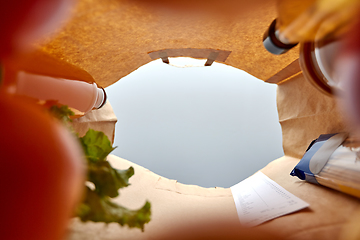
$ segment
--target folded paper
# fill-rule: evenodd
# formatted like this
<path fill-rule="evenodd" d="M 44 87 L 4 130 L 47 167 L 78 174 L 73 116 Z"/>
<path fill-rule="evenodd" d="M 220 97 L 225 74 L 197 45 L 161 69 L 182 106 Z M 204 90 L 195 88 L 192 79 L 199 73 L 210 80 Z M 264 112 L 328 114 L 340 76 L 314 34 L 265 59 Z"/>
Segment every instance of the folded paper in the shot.
<path fill-rule="evenodd" d="M 240 222 L 244 226 L 251 227 L 256 226 L 264 222 L 302 209 L 307 207 L 310 205 L 289 192 L 261 172 L 257 172 L 257 173 L 232 187 L 231 188 Z"/>

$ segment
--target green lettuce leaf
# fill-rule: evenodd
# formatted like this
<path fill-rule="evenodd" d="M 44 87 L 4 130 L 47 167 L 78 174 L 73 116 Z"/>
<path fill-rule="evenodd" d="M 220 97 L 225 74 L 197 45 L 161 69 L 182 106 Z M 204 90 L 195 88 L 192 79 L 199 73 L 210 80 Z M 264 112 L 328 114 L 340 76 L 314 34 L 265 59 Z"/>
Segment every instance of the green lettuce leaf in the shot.
<path fill-rule="evenodd" d="M 119 196 L 119 189 L 125 187 L 129 186 L 129 178 L 134 175 L 134 168 L 130 167 L 129 169 L 123 170 L 114 169 L 106 159 L 108 155 L 115 149 L 106 135 L 102 132 L 89 129 L 84 137 L 79 138 L 87 160 L 88 169 L 87 174 L 88 180 L 94 184 L 94 189 L 90 189 L 87 185 L 85 198 L 81 204 L 77 207 L 76 214 L 82 221 L 89 221 L 110 223 L 113 222 L 120 224 L 122 226 L 126 225 L 130 227 L 136 227 L 144 230 L 144 225 L 150 221 L 151 211 L 151 205 L 147 201 L 144 206 L 137 210 L 130 210 L 113 202 L 111 198 Z M 59 119 L 70 128 L 69 122 L 71 122 L 70 116 L 75 114 L 66 106 L 60 106 L 54 101 L 48 103 L 50 111 L 55 117 Z"/>
<path fill-rule="evenodd" d="M 52 105 L 49 109 L 50 113 L 55 117 L 64 123 L 67 124 L 72 121 L 70 117 L 75 115 L 75 113 L 66 105 L 62 105 L 60 106 L 56 105 Z"/>
<path fill-rule="evenodd" d="M 134 168 L 130 167 L 129 169 L 123 170 L 114 169 L 106 159 L 107 155 L 114 150 L 110 141 L 104 133 L 89 129 L 85 136 L 80 139 L 82 145 L 88 162 L 88 180 L 94 184 L 94 189 L 91 189 L 86 185 L 86 195 L 84 200 L 77 210 L 77 216 L 83 221 L 105 222 L 106 223 L 115 222 L 121 225 L 121 226 L 126 225 L 130 227 L 136 227 L 144 229 L 144 224 L 150 222 L 151 206 L 149 202 L 146 202 L 144 206 L 137 210 L 130 210 L 117 204 L 112 202 L 112 198 L 119 196 L 119 189 L 125 187 L 129 186 L 129 178 L 134 175 Z"/>
<path fill-rule="evenodd" d="M 119 195 L 118 190 L 121 188 L 126 187 L 130 185 L 128 181 L 130 177 L 134 174 L 133 166 L 126 170 L 119 170 L 112 168 L 109 162 L 105 161 L 100 161 L 98 162 L 89 162 L 88 169 L 88 180 L 93 183 L 94 183 L 95 187 L 95 191 L 101 196 L 117 197 Z"/>
<path fill-rule="evenodd" d="M 105 161 L 108 154 L 109 154 L 116 148 L 113 148 L 111 143 L 107 136 L 102 132 L 93 130 L 94 129 L 89 129 L 85 136 L 80 138 L 80 140 L 82 145 L 87 159 L 91 162 Z"/>
<path fill-rule="evenodd" d="M 122 226 L 126 225 L 131 228 L 135 227 L 140 228 L 143 232 L 144 228 L 144 225 L 150 221 L 151 211 L 151 204 L 147 201 L 144 206 L 137 210 L 130 210 L 119 205 L 111 201 L 110 197 L 103 197 L 99 196 L 96 192 L 87 187 L 87 190 L 85 199 L 79 208 L 77 214 L 82 221 L 87 222 L 85 221 L 102 222 L 109 223 L 114 222 L 119 224 Z"/>

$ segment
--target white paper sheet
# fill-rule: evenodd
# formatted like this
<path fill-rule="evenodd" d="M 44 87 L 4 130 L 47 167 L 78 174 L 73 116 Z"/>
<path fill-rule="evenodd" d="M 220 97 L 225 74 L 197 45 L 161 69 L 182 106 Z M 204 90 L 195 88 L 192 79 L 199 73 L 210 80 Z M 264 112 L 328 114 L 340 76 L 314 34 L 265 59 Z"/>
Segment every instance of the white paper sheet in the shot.
<path fill-rule="evenodd" d="M 231 187 L 231 189 L 235 203 L 239 219 L 242 225 L 249 227 L 258 225 L 264 222 L 307 207 L 309 206 L 309 204 L 290 193 L 261 172 L 257 172 L 256 174 Z"/>

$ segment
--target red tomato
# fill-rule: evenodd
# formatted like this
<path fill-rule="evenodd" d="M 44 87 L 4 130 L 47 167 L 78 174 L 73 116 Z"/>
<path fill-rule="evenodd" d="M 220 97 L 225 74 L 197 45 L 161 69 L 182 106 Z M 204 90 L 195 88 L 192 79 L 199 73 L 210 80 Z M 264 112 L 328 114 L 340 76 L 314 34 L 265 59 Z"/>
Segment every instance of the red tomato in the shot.
<path fill-rule="evenodd" d="M 35 40 L 46 33 L 57 28 L 61 22 L 61 21 L 65 19 L 69 13 L 70 7 L 74 4 L 75 0 L 2 0 L 0 8 L 0 30 L 1 34 L 0 41 L 0 59 L 16 51 L 21 51 L 26 49 Z"/>
<path fill-rule="evenodd" d="M 350 30 L 344 37 L 344 43 L 335 62 L 335 68 L 336 74 L 341 80 L 341 84 L 343 91 L 342 95 L 339 98 L 340 105 L 344 111 L 347 115 L 350 123 L 357 131 L 360 135 L 360 31 L 359 33 L 360 25 L 360 18 L 358 18 L 353 26 Z"/>
<path fill-rule="evenodd" d="M 0 206 L 0 240 L 15 240 L 19 239 L 34 240 L 54 240 L 63 239 L 69 220 L 73 213 L 75 205 L 80 201 L 84 182 L 85 168 L 83 153 L 78 141 L 65 127 L 36 106 L 0 91 L 0 107 L 1 111 L 0 126 L 0 187 L 1 191 Z"/>

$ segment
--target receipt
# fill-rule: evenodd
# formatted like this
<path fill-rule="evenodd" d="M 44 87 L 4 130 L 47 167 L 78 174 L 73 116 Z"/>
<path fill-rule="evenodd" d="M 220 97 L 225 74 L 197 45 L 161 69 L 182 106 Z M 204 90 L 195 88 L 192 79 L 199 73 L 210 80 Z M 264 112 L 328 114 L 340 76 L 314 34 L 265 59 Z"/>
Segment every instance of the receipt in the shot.
<path fill-rule="evenodd" d="M 290 193 L 261 172 L 257 172 L 257 173 L 235 185 L 230 188 L 234 199 L 239 219 L 242 225 L 249 227 L 255 226 L 267 221 L 299 210 L 308 207 L 309 204 Z"/>

